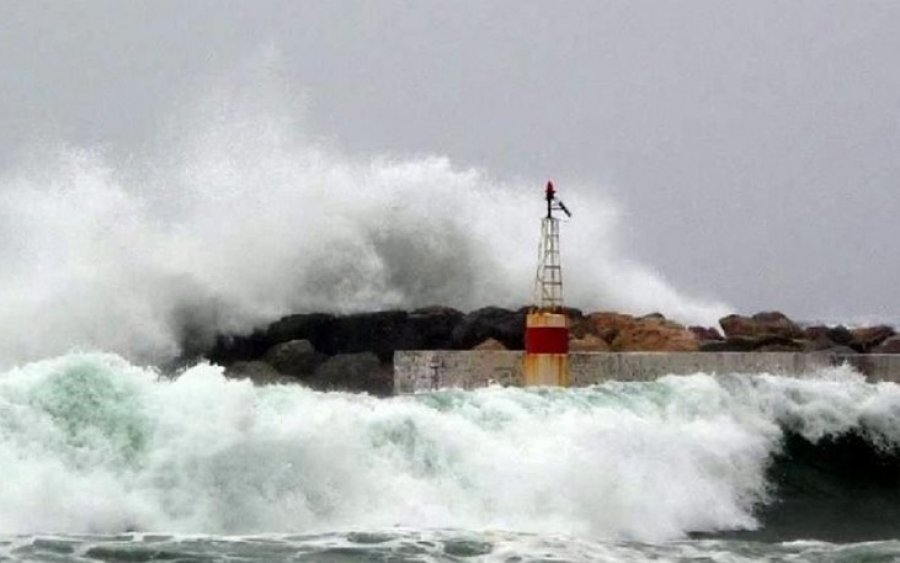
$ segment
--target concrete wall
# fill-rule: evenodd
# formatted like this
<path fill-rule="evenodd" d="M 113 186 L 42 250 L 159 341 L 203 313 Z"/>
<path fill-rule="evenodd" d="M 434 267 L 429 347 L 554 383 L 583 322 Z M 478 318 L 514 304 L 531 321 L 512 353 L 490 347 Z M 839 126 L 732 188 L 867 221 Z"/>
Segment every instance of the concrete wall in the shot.
<path fill-rule="evenodd" d="M 786 375 L 802 375 L 812 373 L 825 367 L 848 363 L 867 376 L 870 381 L 889 381 L 900 382 L 900 355 L 857 355 L 839 356 L 809 353 L 771 352 L 759 353 L 755 352 L 637 353 L 586 353 L 571 353 L 569 357 L 571 386 L 585 386 L 608 380 L 640 381 L 653 379 L 666 374 L 721 373 L 766 373 Z M 523 351 L 399 351 L 394 355 L 394 381 L 396 394 L 445 387 L 475 388 L 493 383 L 518 386 L 523 384 Z"/>

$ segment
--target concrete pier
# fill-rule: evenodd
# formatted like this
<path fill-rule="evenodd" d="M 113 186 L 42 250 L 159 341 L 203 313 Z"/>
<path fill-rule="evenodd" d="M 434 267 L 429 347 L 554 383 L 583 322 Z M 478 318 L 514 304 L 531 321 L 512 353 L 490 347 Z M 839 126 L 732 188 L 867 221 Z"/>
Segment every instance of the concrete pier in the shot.
<path fill-rule="evenodd" d="M 586 386 L 609 380 L 644 381 L 671 374 L 682 375 L 697 373 L 763 373 L 798 376 L 807 375 L 826 367 L 849 364 L 873 382 L 884 381 L 900 382 L 900 355 L 836 355 L 809 353 L 769 352 L 653 352 L 609 353 L 574 352 L 569 354 L 569 376 L 571 386 Z M 492 384 L 519 386 L 524 384 L 524 352 L 516 351 L 396 351 L 394 357 L 394 393 L 405 393 L 445 387 L 474 388 Z"/>

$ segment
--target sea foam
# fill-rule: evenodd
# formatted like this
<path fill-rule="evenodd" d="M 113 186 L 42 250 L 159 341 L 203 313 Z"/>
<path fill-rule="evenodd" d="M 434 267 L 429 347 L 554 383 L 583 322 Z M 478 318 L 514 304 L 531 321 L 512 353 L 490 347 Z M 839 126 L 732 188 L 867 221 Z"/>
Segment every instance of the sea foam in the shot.
<path fill-rule="evenodd" d="M 315 392 L 298 385 L 254 387 L 247 381 L 226 380 L 218 367 L 198 364 L 173 381 L 110 354 L 72 354 L 19 367 L 0 376 L 0 460 L 6 476 L 0 491 L 0 533 L 71 532 L 114 533 L 130 530 L 212 534 L 295 533 L 400 527 L 558 533 L 619 540 L 655 541 L 682 537 L 691 532 L 754 528 L 754 507 L 771 499 L 765 472 L 786 431 L 799 433 L 812 441 L 850 431 L 866 433 L 874 443 L 900 445 L 900 391 L 895 384 L 870 385 L 843 368 L 807 380 L 760 375 L 672 376 L 645 383 L 611 382 L 585 389 L 486 388 L 473 391 L 448 390 L 383 399 L 363 395 Z"/>

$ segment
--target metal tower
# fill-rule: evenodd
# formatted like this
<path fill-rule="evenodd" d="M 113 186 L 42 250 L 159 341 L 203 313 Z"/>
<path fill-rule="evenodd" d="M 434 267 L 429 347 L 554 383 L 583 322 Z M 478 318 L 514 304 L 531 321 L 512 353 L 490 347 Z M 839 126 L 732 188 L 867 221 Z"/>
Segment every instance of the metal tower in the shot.
<path fill-rule="evenodd" d="M 558 198 L 552 182 L 548 182 L 545 191 L 547 214 L 542 220 L 535 285 L 534 308 L 526 315 L 524 381 L 526 385 L 567 386 L 569 382 L 568 371 L 568 320 L 563 305 L 562 276 L 559 241 L 559 221 L 554 215 L 554 211 L 561 211 L 571 218 L 570 212 Z"/>
<path fill-rule="evenodd" d="M 556 193 L 552 182 L 548 182 L 546 187 L 545 194 L 547 205 L 547 213 L 541 223 L 541 235 L 538 251 L 538 264 L 535 281 L 534 296 L 534 305 L 542 311 L 557 311 L 563 308 L 563 285 L 559 245 L 559 219 L 553 216 L 553 211 L 561 211 L 571 218 L 570 213 L 563 203 L 555 197 Z"/>

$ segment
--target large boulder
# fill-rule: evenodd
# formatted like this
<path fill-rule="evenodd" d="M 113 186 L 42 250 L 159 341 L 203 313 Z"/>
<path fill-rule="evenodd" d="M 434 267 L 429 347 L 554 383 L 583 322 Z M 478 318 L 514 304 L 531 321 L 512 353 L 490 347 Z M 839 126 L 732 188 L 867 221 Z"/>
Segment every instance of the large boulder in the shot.
<path fill-rule="evenodd" d="M 615 339 L 618 334 L 623 328 L 633 326 L 637 320 L 631 315 L 612 312 L 596 312 L 587 315 L 588 324 L 591 333 L 610 343 Z"/>
<path fill-rule="evenodd" d="M 582 338 L 587 334 L 591 332 L 591 329 L 589 320 L 580 309 L 567 307 L 563 308 L 568 320 L 570 338 Z M 534 308 L 530 306 L 522 309 L 526 314 Z"/>
<path fill-rule="evenodd" d="M 802 328 L 803 336 L 804 339 L 812 341 L 825 340 L 830 340 L 829 335 L 830 327 L 823 325 L 814 325 Z"/>
<path fill-rule="evenodd" d="M 839 345 L 848 346 L 853 342 L 853 335 L 849 329 L 842 325 L 838 325 L 828 329 L 826 336 L 833 342 Z"/>
<path fill-rule="evenodd" d="M 447 307 L 434 306 L 412 310 L 407 319 L 407 329 L 413 336 L 409 349 L 435 350 L 450 349 L 453 344 L 453 331 L 461 323 L 465 316 L 461 311 Z"/>
<path fill-rule="evenodd" d="M 238 361 L 249 361 L 259 359 L 272 344 L 263 330 L 257 329 L 247 336 L 237 335 L 217 335 L 214 344 L 205 355 L 211 362 L 223 365 L 228 365 Z"/>
<path fill-rule="evenodd" d="M 336 319 L 334 315 L 323 313 L 308 313 L 285 316 L 269 325 L 265 332 L 265 336 L 270 347 L 276 344 L 293 340 L 308 340 L 315 349 L 326 354 L 331 354 L 335 353 L 333 344 Z"/>
<path fill-rule="evenodd" d="M 721 334 L 715 327 L 691 326 L 687 328 L 701 341 L 720 341 L 725 340 Z"/>
<path fill-rule="evenodd" d="M 760 345 L 759 341 L 746 338 L 727 338 L 723 340 L 713 340 L 700 342 L 699 351 L 704 352 L 747 352 L 755 350 Z"/>
<path fill-rule="evenodd" d="M 849 346 L 861 352 L 869 352 L 886 340 L 896 334 L 895 330 L 891 327 L 886 325 L 880 325 L 876 326 L 856 328 L 851 330 L 852 339 Z"/>
<path fill-rule="evenodd" d="M 452 344 L 455 349 L 470 349 L 489 338 L 493 338 L 499 341 L 509 350 L 524 350 L 524 339 L 526 310 L 513 311 L 497 307 L 486 307 L 469 313 L 455 328 L 452 335 Z"/>
<path fill-rule="evenodd" d="M 807 351 L 807 341 L 784 339 L 768 339 L 771 340 L 784 340 L 780 342 L 770 342 L 761 345 L 754 350 L 757 352 L 798 352 Z"/>
<path fill-rule="evenodd" d="M 389 366 L 382 366 L 375 354 L 371 352 L 363 352 L 350 354 L 341 354 L 331 357 L 320 366 L 312 377 L 307 380 L 308 385 L 315 389 L 327 391 L 335 390 L 357 392 L 366 392 L 377 395 L 390 395 L 393 389 L 393 376 Z"/>
<path fill-rule="evenodd" d="M 797 339 L 803 337 L 803 332 L 798 325 L 782 313 L 774 312 L 762 312 L 749 317 L 733 314 L 720 319 L 720 323 L 726 338 L 740 338 L 761 339 L 774 337 L 786 339 Z"/>
<path fill-rule="evenodd" d="M 612 312 L 595 312 L 587 316 L 591 329 L 591 334 L 610 344 L 609 350 L 614 351 L 695 351 L 699 349 L 699 339 L 694 333 L 678 323 L 669 320 L 659 313 L 655 313 L 636 318 L 630 315 Z"/>
<path fill-rule="evenodd" d="M 322 351 L 331 354 L 345 354 L 363 352 L 374 352 L 382 362 L 390 362 L 395 349 L 417 349 L 417 336 L 407 325 L 408 315 L 406 311 L 395 310 L 387 311 L 360 313 L 336 317 L 330 349 Z"/>
<path fill-rule="evenodd" d="M 900 354 L 900 336 L 891 336 L 885 340 L 880 344 L 872 349 L 872 353 L 885 354 Z"/>
<path fill-rule="evenodd" d="M 284 343 L 277 344 L 269 349 L 263 357 L 263 361 L 270 365 L 280 373 L 300 378 L 305 378 L 311 376 L 319 365 L 325 361 L 326 356 L 316 350 L 308 340 L 292 340 Z"/>
<path fill-rule="evenodd" d="M 225 377 L 232 379 L 248 379 L 257 385 L 278 383 L 283 381 L 283 377 L 275 368 L 264 362 L 260 361 L 239 361 L 231 364 L 225 369 L 224 373 Z"/>
<path fill-rule="evenodd" d="M 694 333 L 677 323 L 653 316 L 639 319 L 633 324 L 625 326 L 619 330 L 611 345 L 612 351 L 662 351 L 671 352 L 699 350 L 700 341 Z"/>
<path fill-rule="evenodd" d="M 851 332 L 845 327 L 841 325 L 831 327 L 823 325 L 813 325 L 803 329 L 804 339 L 812 343 L 812 345 L 808 345 L 807 348 L 818 349 L 825 349 L 836 346 L 848 346 L 852 341 L 853 337 Z"/>
<path fill-rule="evenodd" d="M 610 345 L 604 340 L 598 336 L 589 333 L 580 338 L 571 338 L 569 342 L 569 348 L 570 352 L 610 352 Z"/>
<path fill-rule="evenodd" d="M 489 338 L 472 348 L 472 350 L 479 351 L 504 351 L 508 349 L 501 343 L 497 340 L 493 338 Z"/>

